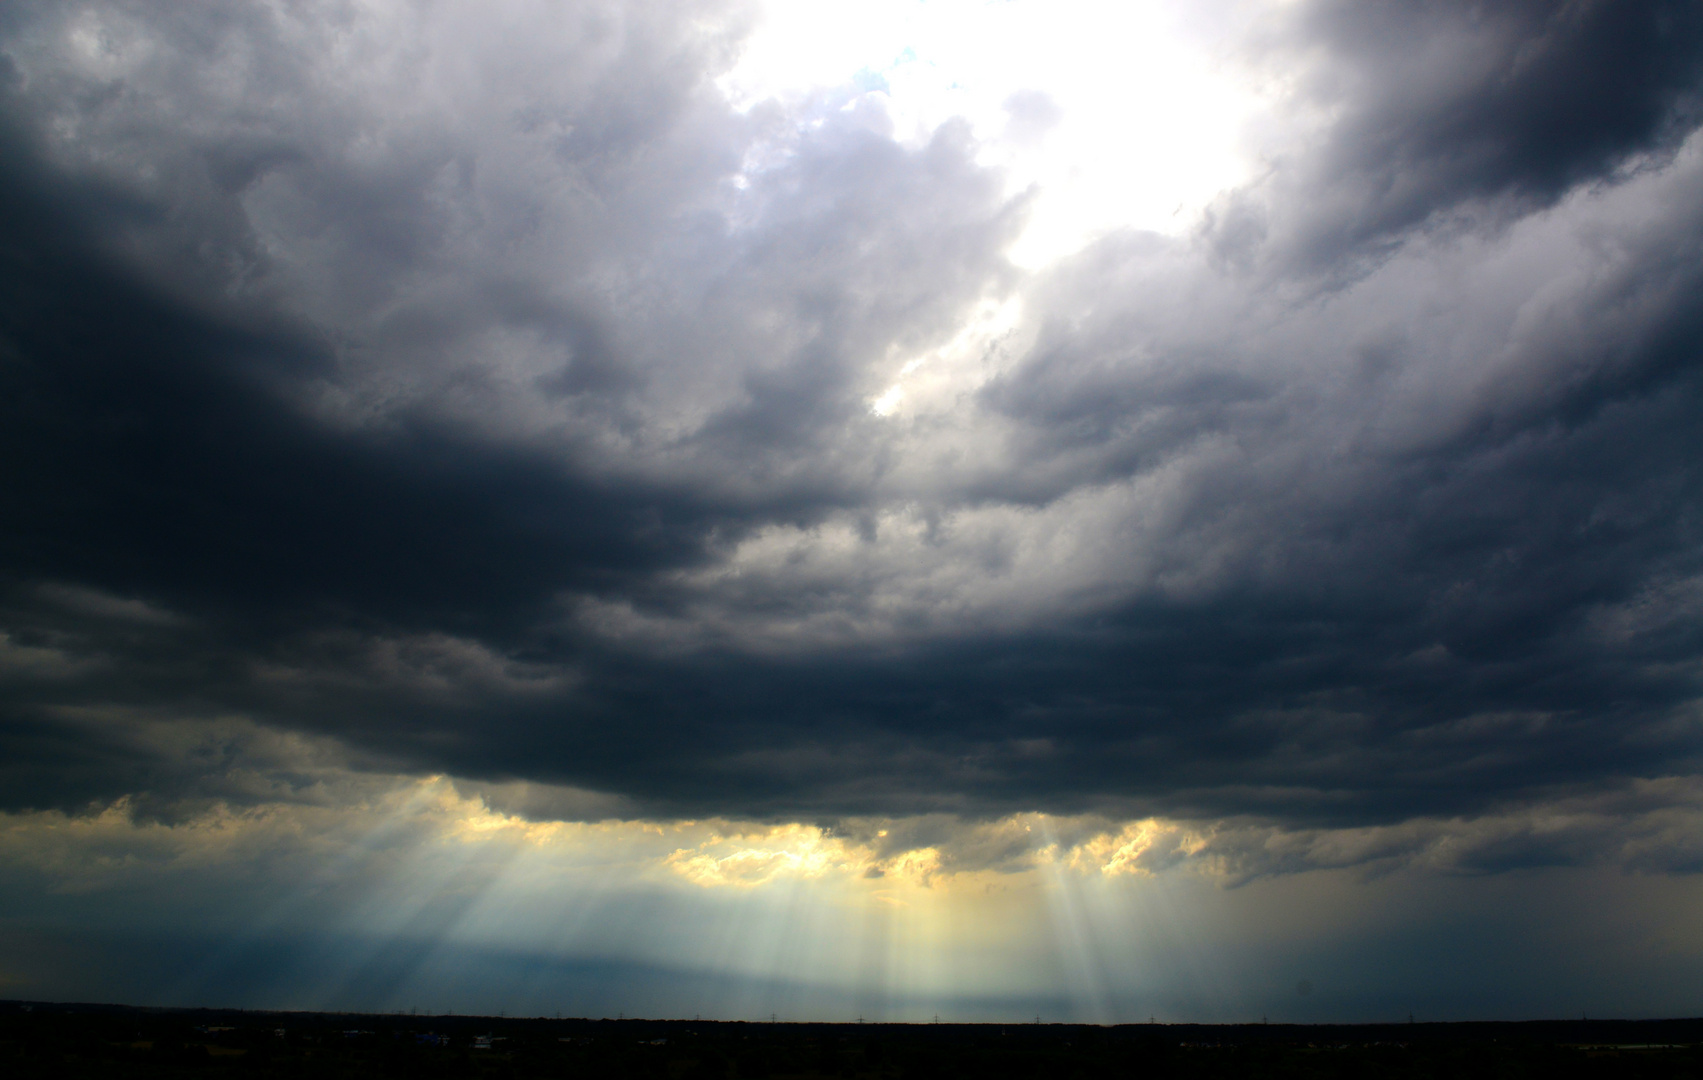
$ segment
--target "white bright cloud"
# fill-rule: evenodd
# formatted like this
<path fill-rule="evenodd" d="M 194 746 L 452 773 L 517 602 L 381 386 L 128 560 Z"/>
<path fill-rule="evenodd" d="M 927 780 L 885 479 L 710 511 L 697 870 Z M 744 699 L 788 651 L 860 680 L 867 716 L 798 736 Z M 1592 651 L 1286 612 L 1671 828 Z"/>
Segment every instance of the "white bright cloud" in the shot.
<path fill-rule="evenodd" d="M 886 111 L 901 142 L 920 144 L 943 123 L 958 116 L 969 122 L 982 148 L 982 163 L 1004 167 L 1013 192 L 1035 186 L 1038 196 L 1029 227 L 1010 252 L 1015 261 L 1031 267 L 1047 264 L 1111 229 L 1130 226 L 1170 233 L 1184 228 L 1209 199 L 1249 177 L 1252 165 L 1242 146 L 1242 130 L 1262 104 L 1251 76 L 1208 46 L 1203 11 L 1225 17 L 1231 9 L 1147 2 L 999 0 L 880 0 L 876 2 L 771 0 L 738 65 L 719 82 L 731 101 L 747 109 L 764 100 L 796 101 L 834 85 L 858 84 Z"/>

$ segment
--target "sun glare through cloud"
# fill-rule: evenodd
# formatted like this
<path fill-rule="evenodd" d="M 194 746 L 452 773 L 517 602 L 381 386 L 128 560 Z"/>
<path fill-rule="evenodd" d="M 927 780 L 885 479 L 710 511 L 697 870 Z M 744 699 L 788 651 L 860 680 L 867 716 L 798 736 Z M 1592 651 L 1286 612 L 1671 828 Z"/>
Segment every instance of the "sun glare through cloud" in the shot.
<path fill-rule="evenodd" d="M 872 3 L 767 2 L 737 65 L 717 83 L 738 107 L 748 109 L 770 100 L 795 101 L 852 87 L 858 92 L 838 107 L 886 126 L 903 145 L 919 145 L 947 122 L 966 123 L 976 141 L 978 161 L 1002 170 L 1009 192 L 1035 191 L 1029 224 L 1007 253 L 1020 265 L 1037 268 L 1069 254 L 1096 236 L 1130 227 L 1172 234 L 1192 226 L 1209 200 L 1247 179 L 1255 167 L 1246 128 L 1262 106 L 1256 78 L 1214 32 L 1226 18 L 1255 18 L 1259 9 L 1144 2 L 1001 0 L 882 0 Z"/>

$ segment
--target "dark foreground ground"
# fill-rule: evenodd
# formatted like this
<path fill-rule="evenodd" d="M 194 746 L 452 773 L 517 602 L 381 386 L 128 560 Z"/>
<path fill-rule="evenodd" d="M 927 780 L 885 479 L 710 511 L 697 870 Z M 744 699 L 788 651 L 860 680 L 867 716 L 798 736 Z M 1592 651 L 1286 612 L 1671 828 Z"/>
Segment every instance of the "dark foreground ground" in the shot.
<path fill-rule="evenodd" d="M 778 1080 L 836 1077 L 859 1080 L 954 1080 L 958 1078 L 1221 1077 L 1249 1078 L 1518 1077 L 1703 1078 L 1703 1020 L 1364 1025 L 909 1025 L 498 1018 L 142 1009 L 112 1006 L 0 1002 L 0 1077 L 479 1077 L 632 1077 L 653 1080 Z"/>

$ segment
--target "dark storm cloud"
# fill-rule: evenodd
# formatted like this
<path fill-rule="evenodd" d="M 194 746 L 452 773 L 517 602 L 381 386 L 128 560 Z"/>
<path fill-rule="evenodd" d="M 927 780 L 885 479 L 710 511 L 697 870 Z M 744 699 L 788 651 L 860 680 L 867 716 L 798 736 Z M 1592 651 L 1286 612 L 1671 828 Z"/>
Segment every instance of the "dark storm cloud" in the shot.
<path fill-rule="evenodd" d="M 611 9 L 527 41 L 410 9 L 340 24 L 359 64 L 318 27 L 234 6 L 208 19 L 101 6 L 25 9 L 8 19 L 0 373 L 6 801 L 59 808 L 150 791 L 157 800 L 254 797 L 227 776 L 248 743 L 160 740 L 157 725 L 247 722 L 337 738 L 365 765 L 572 785 L 650 814 L 866 815 L 1035 809 L 1271 817 L 1293 825 L 1350 826 L 1459 814 L 1697 769 L 1699 394 L 1703 165 L 1689 136 L 1703 32 L 1690 6 L 1316 7 L 1292 12 L 1281 40 L 1307 100 L 1339 111 L 1189 237 L 1115 234 L 1049 271 L 1025 278 L 1001 256 L 1024 220 L 961 123 L 901 146 L 877 103 L 853 90 L 737 113 L 713 89 L 738 33 L 702 30 L 723 13 L 687 6 L 646 20 Z M 887 417 L 869 408 L 919 355 L 942 356 L 980 302 L 1022 302 L 1017 325 L 958 349 L 974 379 Z"/>
<path fill-rule="evenodd" d="M 1461 212 L 1495 218 L 1551 202 L 1576 185 L 1597 182 L 1625 166 L 1661 159 L 1674 150 L 1699 119 L 1699 76 L 1703 74 L 1703 12 L 1683 1 L 1535 3 L 1321 3 L 1308 5 L 1276 35 L 1275 67 L 1298 67 L 1302 98 L 1335 117 L 1304 160 L 1293 160 L 1291 147 L 1273 148 L 1286 183 L 1305 192 L 1272 206 L 1248 191 L 1222 205 L 1217 239 L 1224 251 L 1240 253 L 1257 238 L 1324 268 L 1367 244 L 1382 250 L 1402 231 Z"/>

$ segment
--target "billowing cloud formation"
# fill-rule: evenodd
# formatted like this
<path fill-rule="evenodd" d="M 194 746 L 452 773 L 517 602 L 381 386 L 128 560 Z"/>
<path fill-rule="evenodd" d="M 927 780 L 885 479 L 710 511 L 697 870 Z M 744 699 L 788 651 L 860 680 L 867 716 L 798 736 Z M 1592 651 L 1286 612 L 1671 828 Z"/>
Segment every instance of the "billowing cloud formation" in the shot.
<path fill-rule="evenodd" d="M 901 132 L 878 77 L 739 102 L 723 86 L 760 11 L 722 3 L 447 6 L 326 2 L 167 9 L 134 3 L 15 3 L 0 18 L 0 196 L 0 801 L 29 828 L 142 830 L 126 843 L 250 835 L 279 807 L 365 807 L 395 778 L 447 775 L 515 822 L 733 822 L 652 857 L 655 872 L 729 888 L 830 871 L 873 882 L 1071 868 L 1107 875 L 1189 868 L 1232 883 L 1306 870 L 1483 872 L 1541 865 L 1690 873 L 1699 866 L 1699 437 L 1703 206 L 1703 14 L 1682 3 L 1224 5 L 1223 60 L 1263 89 L 1251 178 L 1166 234 L 1119 228 L 1037 270 L 1009 258 L 1044 190 L 1012 187 L 984 133 L 963 119 Z M 1040 90 L 1011 98 L 1011 138 L 1040 145 L 1057 109 Z"/>

